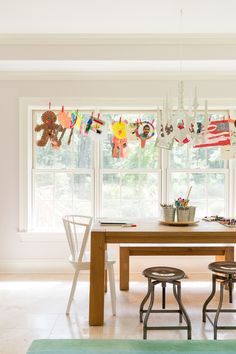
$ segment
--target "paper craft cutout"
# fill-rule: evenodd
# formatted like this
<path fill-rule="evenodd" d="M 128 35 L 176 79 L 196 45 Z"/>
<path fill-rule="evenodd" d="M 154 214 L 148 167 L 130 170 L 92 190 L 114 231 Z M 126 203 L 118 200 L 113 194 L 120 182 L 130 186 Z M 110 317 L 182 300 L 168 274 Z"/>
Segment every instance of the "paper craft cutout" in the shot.
<path fill-rule="evenodd" d="M 209 147 L 216 146 L 221 146 L 230 145 L 229 121 L 227 120 L 220 120 L 216 121 L 210 121 L 208 128 L 204 136 L 205 139 L 204 142 L 193 146 L 195 148 Z M 203 126 L 200 122 L 198 125 L 200 134 L 204 131 Z"/>
<path fill-rule="evenodd" d="M 73 128 L 75 125 L 77 121 L 78 117 L 78 111 L 74 111 L 76 112 L 72 112 L 70 118 L 71 122 L 70 123 L 70 128 Z"/>
<path fill-rule="evenodd" d="M 112 141 L 112 157 L 117 158 L 128 158 L 127 135 L 126 128 L 127 124 L 127 120 L 123 121 L 122 122 L 121 117 L 118 122 L 112 121 L 111 129 L 114 135 L 113 134 Z"/>
<path fill-rule="evenodd" d="M 128 156 L 128 152 L 127 141 L 126 137 L 125 139 L 118 139 L 117 137 L 113 136 L 112 139 L 112 157 L 115 158 L 127 158 Z"/>
<path fill-rule="evenodd" d="M 166 123 L 165 125 L 162 123 L 161 123 L 159 128 L 155 128 L 157 129 L 157 136 L 155 144 L 155 146 L 169 150 L 171 150 L 173 146 L 174 140 L 174 129 L 172 124 Z"/>
<path fill-rule="evenodd" d="M 230 116 L 228 117 L 229 125 L 230 139 L 230 143 L 232 147 L 236 147 L 236 120 L 231 118 Z"/>
<path fill-rule="evenodd" d="M 42 124 L 38 124 L 34 127 L 36 132 L 41 132 L 39 131 L 43 130 L 43 132 L 40 140 L 37 141 L 37 145 L 41 147 L 45 146 L 48 142 L 49 141 L 50 141 L 53 148 L 58 148 L 61 144 L 61 140 L 58 140 L 58 132 L 62 132 L 64 128 L 60 125 L 56 123 L 57 118 L 54 112 L 53 112 L 49 110 L 47 111 L 46 111 L 42 114 L 41 119 L 43 123 Z"/>
<path fill-rule="evenodd" d="M 80 133 L 82 132 L 82 115 L 81 114 L 77 114 L 76 124 L 75 122 L 75 124 L 78 129 L 79 129 Z M 75 111 L 74 113 L 76 113 Z"/>
<path fill-rule="evenodd" d="M 60 124 L 61 124 L 63 128 L 70 128 L 71 126 L 71 119 L 69 115 L 69 114 L 64 111 L 64 106 L 62 106 L 62 110 L 58 113 L 58 120 Z"/>
<path fill-rule="evenodd" d="M 127 133 L 126 129 L 127 123 L 126 121 L 121 121 L 121 117 L 120 120 L 117 122 L 113 122 L 111 128 L 114 135 L 117 139 L 125 139 L 127 137 Z"/>
<path fill-rule="evenodd" d="M 179 143 L 179 145 L 183 145 L 189 143 L 190 140 L 188 136 L 189 133 L 187 125 L 187 121 L 188 117 L 186 113 L 183 109 L 177 111 L 174 117 L 174 121 L 177 122 L 174 127 L 174 133 L 175 141 Z"/>
<path fill-rule="evenodd" d="M 154 135 L 155 133 L 155 129 L 153 123 L 154 122 L 144 121 L 138 121 L 138 126 L 136 130 L 136 136 L 140 139 L 141 147 L 142 148 L 144 148 L 147 140 L 151 139 Z"/>
<path fill-rule="evenodd" d="M 71 129 L 67 144 L 70 145 L 73 133 L 74 127 L 77 121 L 78 115 L 78 111 L 74 112 L 72 112 L 70 118 L 70 126 L 69 128 Z"/>
<path fill-rule="evenodd" d="M 136 122 L 134 123 L 128 123 L 126 127 L 127 136 L 127 140 L 130 141 L 134 141 L 138 140 L 138 138 L 136 134 L 136 131 L 138 127 L 138 123 Z"/>
<path fill-rule="evenodd" d="M 88 121 L 87 122 L 85 130 L 85 134 L 88 135 L 88 132 L 92 138 L 103 138 L 105 133 L 105 121 L 101 119 L 100 118 L 100 114 L 96 117 L 93 116 L 93 111 L 92 114 Z"/>

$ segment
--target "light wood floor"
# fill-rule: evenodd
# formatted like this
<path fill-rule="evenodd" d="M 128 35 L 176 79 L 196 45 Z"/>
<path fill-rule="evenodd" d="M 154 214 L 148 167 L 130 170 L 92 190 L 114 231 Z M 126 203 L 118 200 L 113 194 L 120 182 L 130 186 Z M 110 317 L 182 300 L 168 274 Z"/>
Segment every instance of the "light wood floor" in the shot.
<path fill-rule="evenodd" d="M 27 275 L 23 276 L 5 275 L 0 275 L 0 354 L 25 354 L 32 340 L 42 338 L 119 338 L 142 339 L 142 326 L 139 322 L 138 312 L 140 303 L 146 292 L 146 281 L 131 281 L 129 292 L 120 292 L 117 282 L 117 317 L 111 316 L 110 295 L 106 293 L 105 318 L 105 325 L 101 327 L 88 327 L 88 303 L 89 285 L 87 281 L 81 281 L 78 285 L 75 302 L 73 303 L 70 317 L 65 316 L 65 310 L 71 282 L 72 275 Z M 212 328 L 209 323 L 203 324 L 201 318 L 202 305 L 209 293 L 211 288 L 210 275 L 196 274 L 182 281 L 182 296 L 183 302 L 192 322 L 192 339 L 213 339 Z M 151 331 L 147 334 L 149 339 L 186 339 L 186 331 Z M 150 323 L 157 324 L 157 315 L 162 323 L 177 324 L 177 314 L 169 314 L 161 315 L 153 314 Z M 228 330 L 220 330 L 218 339 L 235 338 L 236 331 Z M 236 322 L 236 314 L 223 314 L 222 318 L 227 324 Z M 175 303 L 170 291 L 168 291 L 168 307 L 174 307 Z"/>

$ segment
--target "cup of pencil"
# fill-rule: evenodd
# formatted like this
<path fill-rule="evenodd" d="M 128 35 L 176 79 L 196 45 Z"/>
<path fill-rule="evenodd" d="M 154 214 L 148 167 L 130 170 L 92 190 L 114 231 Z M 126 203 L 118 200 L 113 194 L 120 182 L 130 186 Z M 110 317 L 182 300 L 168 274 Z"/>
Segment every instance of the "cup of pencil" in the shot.
<path fill-rule="evenodd" d="M 172 205 L 174 204 L 160 204 L 162 209 L 162 217 L 163 221 L 168 222 L 174 222 L 175 220 L 175 214 L 176 208 Z"/>
<path fill-rule="evenodd" d="M 189 199 L 192 187 L 190 187 L 186 198 L 179 197 L 176 201 L 175 199 L 175 205 L 177 212 L 177 221 L 179 222 L 183 222 L 194 221 L 196 208 L 195 206 L 189 206 L 190 199 Z"/>

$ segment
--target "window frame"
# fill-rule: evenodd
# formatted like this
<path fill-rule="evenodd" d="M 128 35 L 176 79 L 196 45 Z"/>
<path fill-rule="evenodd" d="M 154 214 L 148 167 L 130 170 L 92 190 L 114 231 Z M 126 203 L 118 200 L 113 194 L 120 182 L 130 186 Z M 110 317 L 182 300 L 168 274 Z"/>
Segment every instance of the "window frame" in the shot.
<path fill-rule="evenodd" d="M 19 219 L 19 227 L 18 232 L 22 240 L 30 241 L 27 237 L 34 235 L 34 240 L 42 241 L 42 234 L 52 240 L 62 241 L 60 238 L 49 238 L 53 234 L 58 235 L 58 233 L 51 232 L 44 232 L 30 231 L 29 227 L 29 223 L 32 213 L 32 180 L 33 176 L 32 171 L 33 155 L 33 151 L 32 147 L 33 139 L 32 114 L 34 110 L 47 110 L 46 101 L 44 98 L 35 98 L 21 98 L 19 108 L 20 117 L 19 128 Z M 95 141 L 93 145 L 94 161 L 94 175 L 92 188 L 94 197 L 93 216 L 98 218 L 101 208 L 101 188 L 103 169 L 100 165 L 100 155 L 101 145 L 99 141 Z M 227 191 L 226 200 L 229 215 L 233 215 L 235 211 L 236 180 L 235 167 L 234 161 L 230 160 L 227 164 L 229 168 L 219 169 L 220 172 L 226 174 L 226 187 Z M 162 202 L 168 200 L 169 192 L 169 171 L 177 171 L 174 169 L 169 169 L 168 164 L 169 152 L 160 148 L 160 168 L 157 172 L 160 174 L 159 195 Z M 139 105 L 133 106 L 125 106 L 125 100 L 121 100 L 115 106 L 109 107 L 97 101 L 97 104 L 93 106 L 89 105 L 79 105 L 81 111 L 87 110 L 96 112 L 103 111 L 155 111 L 156 107 L 147 106 L 144 104 L 141 108 Z M 74 109 L 78 104 L 76 99 L 61 99 L 58 98 L 53 101 L 53 110 L 60 109 L 62 101 L 66 106 L 66 110 Z M 197 172 L 208 172 L 208 169 L 198 169 Z M 221 111 L 229 109 L 222 107 L 218 109 Z M 91 102 L 96 101 L 91 99 L 84 101 Z M 116 169 L 113 169 L 109 172 L 114 173 Z M 217 172 L 217 169 L 212 169 L 212 172 Z M 145 172 L 142 168 L 139 172 Z M 193 173 L 193 169 L 188 170 Z"/>

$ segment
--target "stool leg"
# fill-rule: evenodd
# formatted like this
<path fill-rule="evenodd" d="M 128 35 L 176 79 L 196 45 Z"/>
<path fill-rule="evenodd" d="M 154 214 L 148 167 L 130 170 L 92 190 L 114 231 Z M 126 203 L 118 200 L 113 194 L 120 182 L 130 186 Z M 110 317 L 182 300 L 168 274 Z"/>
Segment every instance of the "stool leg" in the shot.
<path fill-rule="evenodd" d="M 206 322 L 206 310 L 207 306 L 210 302 L 214 296 L 216 291 L 216 278 L 215 274 L 212 274 L 212 291 L 211 293 L 205 302 L 203 306 L 202 313 L 202 318 L 203 322 Z"/>
<path fill-rule="evenodd" d="M 182 303 L 182 301 L 178 294 L 181 294 L 181 286 L 180 282 L 176 281 L 175 283 L 177 287 L 178 291 L 176 293 L 176 287 L 173 287 L 173 292 L 176 300 L 179 306 L 179 308 L 183 315 L 187 324 L 187 339 L 190 340 L 191 338 L 191 322 L 185 309 Z"/>
<path fill-rule="evenodd" d="M 143 339 L 147 339 L 147 324 L 149 316 L 153 306 L 154 300 L 154 285 L 152 282 L 150 286 L 151 290 L 151 294 L 150 301 L 147 312 L 144 319 L 143 330 Z"/>
<path fill-rule="evenodd" d="M 232 297 L 233 287 L 232 276 L 230 273 L 228 279 L 229 295 L 229 303 L 233 303 L 233 295 Z"/>
<path fill-rule="evenodd" d="M 143 320 L 143 310 L 144 306 L 148 299 L 151 293 L 151 279 L 148 279 L 148 289 L 147 293 L 141 303 L 139 312 L 140 316 L 140 321 L 142 324 Z"/>
<path fill-rule="evenodd" d="M 175 294 L 176 290 L 176 288 L 174 290 L 174 286 L 175 287 L 177 287 L 177 293 L 178 299 L 181 299 L 181 287 L 178 288 L 177 286 L 174 282 L 173 284 L 173 294 Z M 182 312 L 179 306 L 179 322 L 182 323 Z"/>
<path fill-rule="evenodd" d="M 166 283 L 164 282 L 162 282 L 162 309 L 165 309 L 166 305 Z"/>
<path fill-rule="evenodd" d="M 218 339 L 217 338 L 217 325 L 220 312 L 222 307 L 223 299 L 224 285 L 228 283 L 226 282 L 221 282 L 220 287 L 220 293 L 219 302 L 215 317 L 214 322 L 214 326 L 213 324 L 214 330 L 214 340 Z"/>

